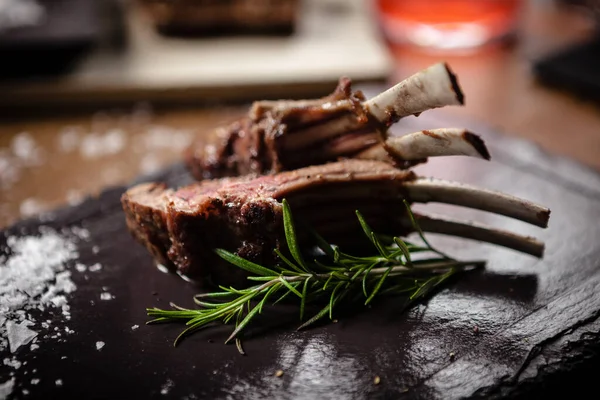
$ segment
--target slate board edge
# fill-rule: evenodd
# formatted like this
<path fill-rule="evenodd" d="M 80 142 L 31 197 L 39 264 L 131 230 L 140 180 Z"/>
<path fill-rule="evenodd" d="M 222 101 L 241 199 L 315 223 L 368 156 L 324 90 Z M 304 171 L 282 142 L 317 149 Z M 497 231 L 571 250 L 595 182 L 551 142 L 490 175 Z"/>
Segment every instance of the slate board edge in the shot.
<path fill-rule="evenodd" d="M 588 377 L 584 372 L 594 370 L 600 363 L 598 355 L 600 351 L 600 310 L 596 310 L 591 317 L 576 323 L 544 341 L 535 345 L 535 351 L 539 353 L 552 346 L 566 336 L 575 332 L 580 335 L 561 350 L 561 357 L 550 359 L 538 366 L 538 371 L 534 376 L 520 381 L 511 377 L 504 377 L 490 386 L 481 388 L 471 395 L 468 399 L 493 398 L 529 398 L 546 393 L 556 395 L 561 389 L 569 391 L 559 382 L 565 382 L 565 376 L 573 376 L 585 383 L 593 385 L 593 376 Z M 60 227 L 69 227 L 108 213 L 117 212 L 120 208 L 120 196 L 127 187 L 145 181 L 162 181 L 168 176 L 186 176 L 185 166 L 179 161 L 154 174 L 137 178 L 130 184 L 110 187 L 104 190 L 97 196 L 88 198 L 79 205 L 60 207 L 45 215 L 50 218 L 44 219 L 44 215 L 20 221 L 3 230 L 3 236 L 18 233 L 20 229 L 41 225 L 53 226 L 53 222 L 61 222 Z M 560 175 L 553 174 L 552 164 L 557 157 L 538 148 L 544 164 L 535 164 L 536 168 L 529 172 L 545 180 L 560 178 Z M 520 159 L 511 154 L 504 153 L 501 162 L 507 166 L 518 169 L 533 164 L 524 159 Z M 578 190 L 577 194 L 593 199 L 597 198 L 594 193 Z M 585 166 L 573 161 L 575 167 L 584 169 L 588 173 L 596 173 Z M 565 178 L 560 180 L 560 185 L 579 184 Z M 77 218 L 68 218 L 74 210 L 84 210 Z M 497 130 L 488 129 L 492 136 L 506 136 Z M 99 207 L 103 203 L 110 203 L 115 205 L 108 208 Z M 509 140 L 518 141 L 520 140 L 511 138 Z"/>

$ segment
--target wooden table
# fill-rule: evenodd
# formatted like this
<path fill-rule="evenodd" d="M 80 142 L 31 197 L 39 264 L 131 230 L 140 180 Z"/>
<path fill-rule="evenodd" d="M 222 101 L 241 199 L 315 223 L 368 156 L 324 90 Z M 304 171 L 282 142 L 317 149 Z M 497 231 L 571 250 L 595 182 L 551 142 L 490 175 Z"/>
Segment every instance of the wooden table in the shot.
<path fill-rule="evenodd" d="M 26 216 L 51 209 L 68 202 L 77 203 L 83 196 L 97 193 L 105 187 L 129 182 L 139 174 L 153 171 L 179 158 L 181 151 L 192 137 L 236 117 L 246 110 L 246 106 L 231 106 L 207 109 L 178 109 L 149 111 L 143 104 L 124 110 L 100 110 L 83 114 L 65 114 L 49 117 L 32 115 L 18 118 L 4 115 L 0 124 L 0 226 L 6 226 Z M 468 129 L 470 120 L 485 122 L 509 134 L 532 140 L 548 151 L 575 159 L 594 169 L 600 169 L 600 115 L 597 105 L 585 103 L 567 94 L 537 84 L 531 72 L 531 61 L 542 55 L 590 36 L 591 24 L 585 16 L 537 1 L 530 3 L 525 11 L 519 41 L 513 46 L 489 48 L 468 55 L 424 54 L 408 48 L 392 48 L 397 64 L 396 73 L 389 79 L 391 84 L 439 60 L 446 60 L 457 73 L 466 96 L 466 107 L 455 107 L 428 112 L 427 116 L 458 117 L 463 118 Z M 364 88 L 369 94 L 381 90 L 383 85 Z"/>

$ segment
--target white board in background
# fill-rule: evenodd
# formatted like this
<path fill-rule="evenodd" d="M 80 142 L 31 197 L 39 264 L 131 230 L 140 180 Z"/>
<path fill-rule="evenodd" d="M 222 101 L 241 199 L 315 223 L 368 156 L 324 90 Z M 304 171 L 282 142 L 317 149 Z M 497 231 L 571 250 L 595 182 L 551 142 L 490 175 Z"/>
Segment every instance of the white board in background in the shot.
<path fill-rule="evenodd" d="M 54 82 L 3 85 L 0 105 L 43 105 L 96 104 L 105 106 L 111 103 L 127 101 L 178 102 L 243 100 L 264 98 L 299 97 L 329 92 L 341 76 L 347 76 L 358 82 L 384 79 L 392 72 L 393 64 L 367 0 L 304 0 L 297 33 L 286 37 L 216 37 L 196 39 L 181 39 L 164 37 L 155 32 L 138 10 L 132 9 L 128 17 L 129 43 L 126 51 L 118 53 L 99 50 L 83 60 L 72 74 Z"/>

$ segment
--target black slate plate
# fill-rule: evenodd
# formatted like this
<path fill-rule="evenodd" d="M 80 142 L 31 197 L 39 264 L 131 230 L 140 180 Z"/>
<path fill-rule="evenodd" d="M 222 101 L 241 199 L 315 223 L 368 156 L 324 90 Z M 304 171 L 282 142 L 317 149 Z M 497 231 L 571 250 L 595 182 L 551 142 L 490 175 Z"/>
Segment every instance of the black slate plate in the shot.
<path fill-rule="evenodd" d="M 419 169 L 420 173 L 458 180 L 536 200 L 552 208 L 550 227 L 545 231 L 502 217 L 434 204 L 423 206 L 438 212 L 454 211 L 456 217 L 465 217 L 539 237 L 547 243 L 546 257 L 542 261 L 501 248 L 436 236 L 435 241 L 457 257 L 484 257 L 490 261 L 485 271 L 465 276 L 429 300 L 400 315 L 398 304 L 392 300 L 352 316 L 339 316 L 339 322 L 297 333 L 288 325 L 268 330 L 256 327 L 244 344 L 247 355 L 242 357 L 233 346 L 223 346 L 229 327 L 199 332 L 174 349 L 171 343 L 182 327 L 172 325 L 146 326 L 145 307 L 153 306 L 168 307 L 169 300 L 188 307 L 197 289 L 177 276 L 159 272 L 144 249 L 135 243 L 126 230 L 118 199 L 124 188 L 111 189 L 77 207 L 60 210 L 44 223 L 37 220 L 24 221 L 5 231 L 2 236 L 34 234 L 40 225 L 55 227 L 82 226 L 90 231 L 90 239 L 79 244 L 80 262 L 87 264 L 102 263 L 102 271 L 85 274 L 72 272 L 78 288 L 70 297 L 72 319 L 65 324 L 75 331 L 63 342 L 41 340 L 37 351 L 21 348 L 16 357 L 25 364 L 15 372 L 14 398 L 65 398 L 106 399 L 123 398 L 292 399 L 437 398 L 528 398 L 564 393 L 575 395 L 594 383 L 588 379 L 599 364 L 594 352 L 599 348 L 600 278 L 600 176 L 574 163 L 544 154 L 529 143 L 512 140 L 479 126 L 495 160 L 489 163 L 459 158 L 438 159 Z M 174 186 L 190 179 L 181 165 L 176 165 L 149 179 L 165 180 Z M 116 297 L 111 301 L 98 301 L 103 285 Z M 0 383 L 9 378 L 10 367 L 0 366 Z M 97 340 L 107 343 L 100 352 L 94 348 Z M 403 127 L 409 132 L 414 121 L 407 120 Z M 379 386 L 372 383 L 375 376 L 382 378 Z M 273 375 L 280 368 L 285 374 L 279 378 Z M 41 379 L 37 385 L 31 385 L 31 378 Z"/>

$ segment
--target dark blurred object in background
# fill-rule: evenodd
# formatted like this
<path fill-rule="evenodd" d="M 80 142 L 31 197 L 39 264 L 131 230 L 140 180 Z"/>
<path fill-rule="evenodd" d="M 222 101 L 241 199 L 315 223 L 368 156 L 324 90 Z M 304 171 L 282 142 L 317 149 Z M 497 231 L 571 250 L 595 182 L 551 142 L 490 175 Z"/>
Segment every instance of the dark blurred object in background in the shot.
<path fill-rule="evenodd" d="M 600 0 L 558 0 L 559 5 L 567 7 L 576 7 L 588 15 L 595 23 L 595 37 L 585 42 L 566 48 L 545 56 L 534 63 L 534 72 L 539 81 L 546 85 L 566 90 L 583 99 L 600 101 Z"/>
<path fill-rule="evenodd" d="M 0 64 L 0 80 L 14 80 L 20 78 L 48 77 L 68 72 L 81 57 L 105 41 L 116 42 L 115 38 L 123 35 L 123 19 L 119 0 L 0 0 Z"/>
<path fill-rule="evenodd" d="M 600 0 L 555 0 L 559 3 L 569 6 L 575 6 L 581 8 L 584 12 L 588 13 L 591 17 L 595 19 L 597 23 L 597 27 L 600 27 Z"/>
<path fill-rule="evenodd" d="M 534 64 L 534 71 L 539 80 L 543 83 L 547 85 L 566 90 L 582 98 L 591 100 L 600 101 L 600 36 L 594 40 L 543 58 Z"/>
<path fill-rule="evenodd" d="M 185 36 L 194 36 L 248 33 L 287 34 L 293 33 L 299 12 L 300 0 L 138 0 L 146 11 L 155 26 L 159 32 L 166 35 Z"/>

